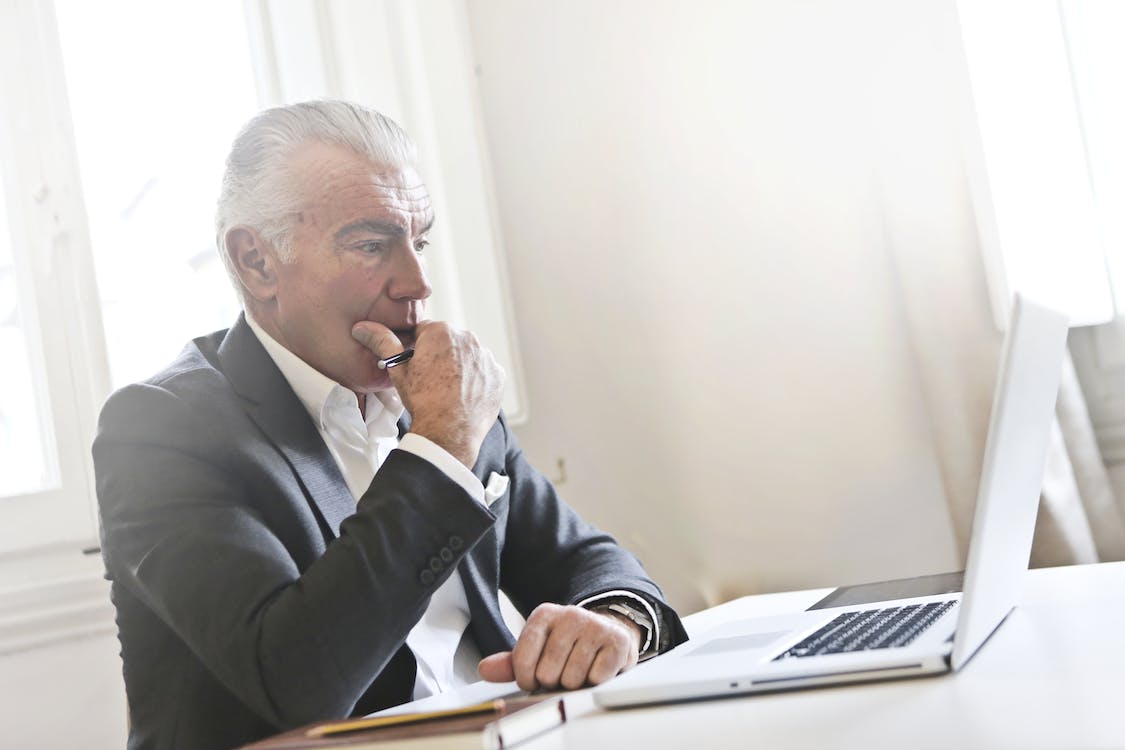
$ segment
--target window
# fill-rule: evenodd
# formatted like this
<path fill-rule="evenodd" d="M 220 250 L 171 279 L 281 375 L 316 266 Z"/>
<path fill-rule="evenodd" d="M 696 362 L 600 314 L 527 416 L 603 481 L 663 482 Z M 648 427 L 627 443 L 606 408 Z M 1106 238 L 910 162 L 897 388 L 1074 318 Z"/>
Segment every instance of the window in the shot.
<path fill-rule="evenodd" d="M 0 406 L 0 452 L 10 464 L 0 477 L 0 499 L 50 489 L 58 484 L 58 469 L 51 438 L 51 416 L 49 400 L 42 386 L 44 366 L 33 308 L 29 307 L 31 281 L 25 268 L 17 268 L 12 246 L 12 237 L 5 208 L 4 193 L 0 189 L 0 360 L 5 364 L 0 370 L 0 393 L 5 394 Z"/>
<path fill-rule="evenodd" d="M 1012 292 L 1020 289 L 1069 313 L 1073 325 L 1093 325 L 1113 318 L 1113 307 L 1066 43 L 1057 0 L 960 0 L 958 5 L 964 50 L 974 109 L 972 128 L 967 128 L 966 161 L 994 311 L 1003 328 Z"/>
<path fill-rule="evenodd" d="M 90 315 L 85 303 L 96 298 L 89 269 L 85 234 L 60 71 L 49 63 L 58 53 L 49 3 L 9 2 L 0 29 L 0 96 L 4 113 L 0 134 L 4 226 L 0 228 L 0 302 L 3 306 L 4 390 L 0 392 L 0 407 L 6 431 L 0 462 L 0 476 L 5 484 L 0 501 L 0 553 L 58 543 L 79 547 L 95 536 L 88 452 L 96 408 L 106 390 L 98 375 L 99 328 L 96 314 Z"/>
<path fill-rule="evenodd" d="M 116 388 L 148 377 L 172 360 L 190 338 L 229 326 L 240 310 L 215 247 L 214 212 L 226 153 L 238 128 L 258 109 L 242 7 L 225 0 L 200 0 L 187 4 L 139 2 L 91 3 L 80 0 L 55 0 L 56 11 L 103 322 L 112 386 Z M 107 14 L 130 18 L 128 24 L 104 24 Z"/>
<path fill-rule="evenodd" d="M 239 310 L 215 249 L 213 221 L 224 157 L 238 128 L 261 107 L 319 96 L 343 96 L 381 109 L 402 122 L 418 141 L 423 170 L 440 216 L 430 265 L 438 302 L 434 315 L 471 328 L 496 352 L 512 381 L 504 408 L 518 421 L 525 410 L 475 97 L 462 0 L 440 0 L 420 6 L 409 0 L 332 4 L 311 0 L 202 0 L 187 5 L 129 0 L 9 0 L 0 22 L 0 328 L 0 555 L 39 555 L 52 544 L 70 554 L 96 539 L 92 464 L 89 453 L 101 404 L 112 388 L 149 376 L 172 359 L 188 339 L 230 325 Z M 459 295 L 459 287 L 471 284 L 474 295 Z M 0 564 L 0 595 L 6 580 Z"/>
<path fill-rule="evenodd" d="M 1105 252 L 1118 309 L 1123 309 L 1125 301 L 1125 102 L 1121 92 L 1125 90 L 1125 48 L 1121 43 L 1125 30 L 1125 5 L 1118 0 L 1063 0 L 1060 4 L 1068 45 L 1086 150 Z"/>
<path fill-rule="evenodd" d="M 1072 333 L 1071 348 L 1101 450 L 1118 493 L 1125 496 L 1125 319 L 1121 316 L 1125 306 L 1125 103 L 1120 92 L 1125 91 L 1125 48 L 1120 44 L 1125 32 L 1125 5 L 1117 0 L 1061 0 L 1060 7 L 1065 29 L 1089 167 L 1108 270 L 1116 304 L 1116 321 Z"/>

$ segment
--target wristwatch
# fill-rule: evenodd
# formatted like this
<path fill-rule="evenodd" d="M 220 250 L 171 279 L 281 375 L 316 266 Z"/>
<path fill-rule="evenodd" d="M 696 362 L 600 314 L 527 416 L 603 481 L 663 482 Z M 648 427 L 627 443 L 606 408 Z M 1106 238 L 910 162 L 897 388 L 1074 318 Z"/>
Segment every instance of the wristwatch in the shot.
<path fill-rule="evenodd" d="M 607 603 L 597 603 L 591 608 L 595 611 L 606 611 L 620 615 L 631 621 L 641 629 L 643 635 L 641 647 L 638 652 L 639 657 L 645 655 L 653 645 L 654 624 L 646 613 L 632 606 L 624 600 L 617 600 Z"/>

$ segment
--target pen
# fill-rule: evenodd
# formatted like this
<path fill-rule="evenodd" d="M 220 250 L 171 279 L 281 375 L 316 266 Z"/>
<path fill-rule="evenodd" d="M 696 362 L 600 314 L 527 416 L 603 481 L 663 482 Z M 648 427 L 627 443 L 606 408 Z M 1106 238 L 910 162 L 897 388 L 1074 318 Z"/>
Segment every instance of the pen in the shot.
<path fill-rule="evenodd" d="M 384 359 L 377 360 L 377 367 L 382 370 L 389 369 L 409 361 L 414 356 L 414 349 L 410 348 L 398 354 Z"/>

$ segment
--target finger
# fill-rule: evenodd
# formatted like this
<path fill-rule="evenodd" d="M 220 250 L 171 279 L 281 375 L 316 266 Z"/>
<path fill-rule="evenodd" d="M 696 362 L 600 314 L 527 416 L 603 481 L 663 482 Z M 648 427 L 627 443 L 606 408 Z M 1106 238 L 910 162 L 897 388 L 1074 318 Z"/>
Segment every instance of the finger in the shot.
<path fill-rule="evenodd" d="M 557 616 L 556 611 L 562 608 L 552 604 L 542 604 L 531 613 L 512 651 L 512 660 L 515 679 L 522 690 L 531 691 L 538 689 L 539 685 L 535 675 L 542 651 L 549 635 L 553 618 Z"/>
<path fill-rule="evenodd" d="M 601 641 L 597 636 L 587 632 L 582 633 L 573 645 L 560 678 L 560 685 L 567 689 L 576 689 L 585 685 L 594 660 L 600 649 Z"/>
<path fill-rule="evenodd" d="M 401 353 L 404 349 L 403 344 L 391 329 L 379 323 L 371 321 L 360 321 L 354 325 L 351 331 L 352 337 L 370 350 L 381 359 Z"/>
<path fill-rule="evenodd" d="M 636 624 L 616 612 L 603 612 L 598 612 L 599 616 L 606 618 L 614 623 L 618 632 L 615 637 L 625 639 L 625 646 L 627 658 L 625 669 L 630 668 L 636 664 L 639 657 L 639 650 L 643 642 L 643 637 L 639 628 Z"/>
<path fill-rule="evenodd" d="M 490 655 L 479 662 L 478 673 L 483 680 L 491 682 L 509 682 L 515 680 L 515 674 L 512 659 L 512 652 L 506 651 Z"/>
<path fill-rule="evenodd" d="M 597 685 L 605 682 L 631 666 L 629 660 L 628 652 L 611 644 L 607 645 L 599 650 L 592 663 L 587 675 L 587 682 L 591 685 Z"/>
<path fill-rule="evenodd" d="M 536 679 L 540 686 L 553 689 L 559 687 L 564 670 L 582 631 L 585 618 L 589 614 L 584 610 L 569 608 L 552 621 L 552 627 L 535 670 Z"/>

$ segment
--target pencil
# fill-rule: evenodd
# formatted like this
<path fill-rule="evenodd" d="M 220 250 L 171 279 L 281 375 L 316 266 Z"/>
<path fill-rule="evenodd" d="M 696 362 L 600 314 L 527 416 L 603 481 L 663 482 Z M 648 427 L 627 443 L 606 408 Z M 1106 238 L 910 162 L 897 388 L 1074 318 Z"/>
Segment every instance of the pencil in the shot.
<path fill-rule="evenodd" d="M 450 717 L 502 711 L 505 703 L 502 698 L 464 707 L 426 712 L 354 719 L 328 723 L 314 727 L 306 732 L 307 737 L 321 737 L 375 728 L 421 722 Z"/>

